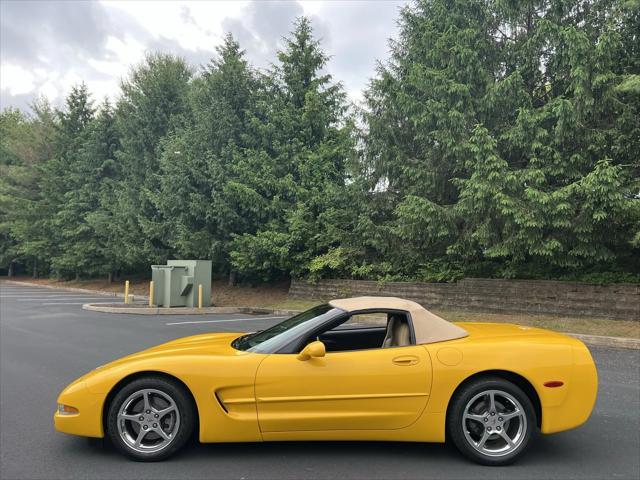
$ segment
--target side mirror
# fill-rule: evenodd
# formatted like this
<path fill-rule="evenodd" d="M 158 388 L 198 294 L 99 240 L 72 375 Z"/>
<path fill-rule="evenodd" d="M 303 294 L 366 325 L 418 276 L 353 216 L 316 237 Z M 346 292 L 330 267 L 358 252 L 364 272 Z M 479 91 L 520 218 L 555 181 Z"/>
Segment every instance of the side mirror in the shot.
<path fill-rule="evenodd" d="M 326 349 L 324 344 L 320 341 L 314 341 L 305 346 L 303 350 L 298 354 L 297 358 L 302 361 L 306 361 L 312 358 L 324 357 L 326 353 Z"/>

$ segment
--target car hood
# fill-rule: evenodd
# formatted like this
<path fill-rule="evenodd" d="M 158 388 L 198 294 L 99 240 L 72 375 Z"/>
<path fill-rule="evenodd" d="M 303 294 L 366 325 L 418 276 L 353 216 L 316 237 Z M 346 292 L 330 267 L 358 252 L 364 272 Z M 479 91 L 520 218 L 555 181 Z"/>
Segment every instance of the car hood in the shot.
<path fill-rule="evenodd" d="M 149 352 L 183 350 L 187 350 L 205 348 L 211 352 L 221 353 L 229 351 L 232 341 L 236 338 L 242 335 L 242 333 L 208 333 L 179 338 L 159 345 L 144 351 Z"/>
<path fill-rule="evenodd" d="M 193 369 L 200 365 L 205 365 L 211 368 L 225 364 L 227 358 L 247 356 L 252 354 L 234 349 L 231 345 L 234 339 L 244 334 L 241 333 L 214 333 L 198 335 L 176 339 L 118 359 L 100 366 L 89 372 L 75 381 L 62 392 L 61 398 L 65 397 L 76 386 L 86 386 L 89 392 L 96 394 L 108 393 L 114 385 L 128 375 L 145 371 L 153 371 L 162 372 L 182 378 L 177 372 Z"/>
<path fill-rule="evenodd" d="M 234 356 L 247 353 L 234 349 L 231 345 L 234 339 L 244 334 L 242 333 L 209 333 L 180 338 L 131 354 L 97 368 L 99 369 L 118 366 L 123 364 L 151 358 L 187 355 L 230 356 Z"/>

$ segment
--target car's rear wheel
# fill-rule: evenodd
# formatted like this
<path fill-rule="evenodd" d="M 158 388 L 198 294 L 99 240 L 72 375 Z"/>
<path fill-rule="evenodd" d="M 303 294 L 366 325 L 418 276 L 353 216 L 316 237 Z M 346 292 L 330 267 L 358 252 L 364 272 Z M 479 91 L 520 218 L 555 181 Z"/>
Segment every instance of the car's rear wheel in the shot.
<path fill-rule="evenodd" d="M 447 421 L 448 435 L 460 452 L 472 460 L 485 465 L 505 465 L 513 462 L 525 452 L 536 426 L 535 410 L 530 399 L 517 385 L 498 377 L 487 377 L 475 380 L 466 385 L 457 393 L 449 410 Z"/>
<path fill-rule="evenodd" d="M 169 457 L 181 448 L 192 434 L 195 422 L 195 411 L 190 398 L 181 385 L 168 379 L 160 377 L 147 377 L 134 380 L 119 390 L 111 402 L 107 418 L 107 433 L 112 443 L 121 451 L 136 461 L 158 461 Z"/>

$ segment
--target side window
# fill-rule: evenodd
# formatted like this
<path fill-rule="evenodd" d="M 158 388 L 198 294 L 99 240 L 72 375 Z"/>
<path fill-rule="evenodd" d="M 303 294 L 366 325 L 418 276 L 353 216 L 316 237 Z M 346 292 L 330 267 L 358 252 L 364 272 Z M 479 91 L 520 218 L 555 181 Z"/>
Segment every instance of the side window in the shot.
<path fill-rule="evenodd" d="M 324 343 L 327 352 L 335 352 L 406 346 L 412 344 L 408 315 L 401 313 L 371 312 L 352 315 L 340 324 L 321 333 L 317 338 Z"/>
<path fill-rule="evenodd" d="M 370 327 L 385 327 L 386 329 L 388 318 L 388 314 L 383 312 L 378 313 L 365 313 L 352 315 L 349 319 L 337 328 L 347 328 Z"/>

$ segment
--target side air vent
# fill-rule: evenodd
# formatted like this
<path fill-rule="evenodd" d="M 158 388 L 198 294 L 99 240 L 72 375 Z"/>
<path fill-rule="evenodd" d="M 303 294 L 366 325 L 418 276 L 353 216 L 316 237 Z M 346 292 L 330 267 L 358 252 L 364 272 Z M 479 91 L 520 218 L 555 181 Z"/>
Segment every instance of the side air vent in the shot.
<path fill-rule="evenodd" d="M 220 398 L 217 391 L 216 393 L 215 391 L 215 396 L 220 406 L 223 410 L 224 412 L 228 414 L 229 412 L 228 410 Z"/>

